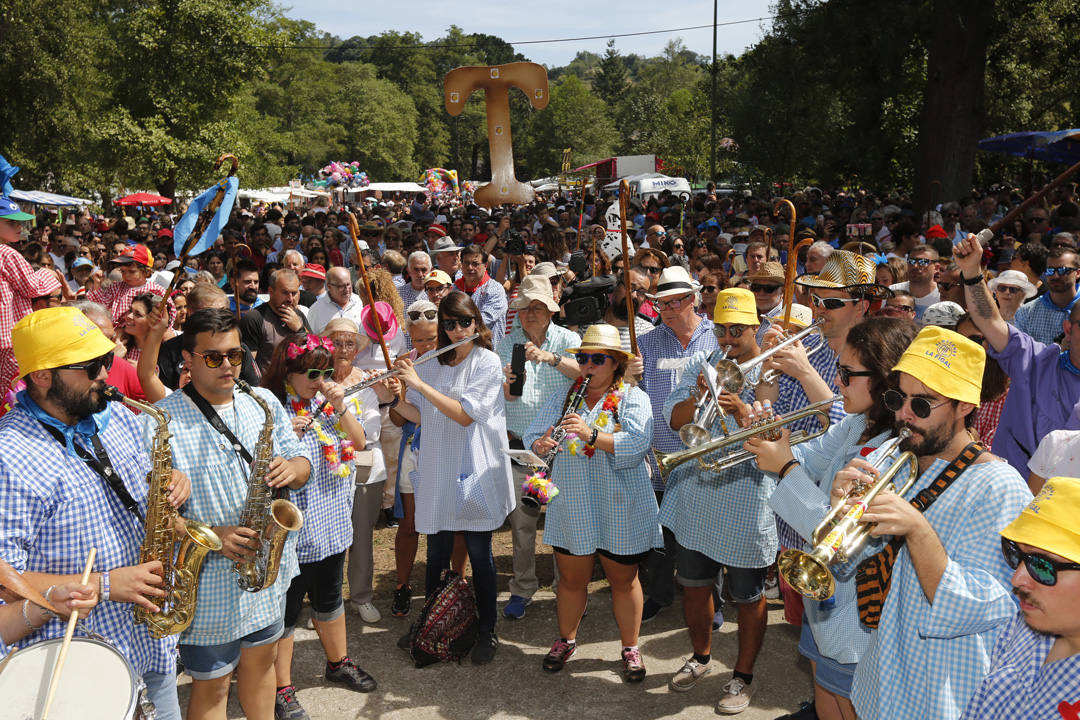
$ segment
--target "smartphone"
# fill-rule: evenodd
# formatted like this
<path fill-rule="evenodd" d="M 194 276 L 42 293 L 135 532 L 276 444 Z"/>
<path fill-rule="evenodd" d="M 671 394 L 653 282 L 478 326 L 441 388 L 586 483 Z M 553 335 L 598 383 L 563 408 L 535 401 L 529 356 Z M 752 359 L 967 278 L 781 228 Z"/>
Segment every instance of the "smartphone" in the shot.
<path fill-rule="evenodd" d="M 512 349 L 511 370 L 517 378 L 509 385 L 508 391 L 510 396 L 516 397 L 520 397 L 523 391 L 525 367 L 525 348 L 524 344 L 514 344 Z"/>

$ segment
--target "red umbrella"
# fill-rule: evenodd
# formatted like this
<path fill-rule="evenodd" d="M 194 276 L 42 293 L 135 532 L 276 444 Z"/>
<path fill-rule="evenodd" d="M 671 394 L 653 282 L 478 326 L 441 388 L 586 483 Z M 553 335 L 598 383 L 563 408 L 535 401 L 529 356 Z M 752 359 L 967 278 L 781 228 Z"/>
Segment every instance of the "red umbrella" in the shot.
<path fill-rule="evenodd" d="M 114 201 L 114 204 L 124 206 L 136 206 L 140 205 L 149 206 L 167 205 L 172 203 L 172 199 L 151 193 L 136 193 L 124 197 Z"/>

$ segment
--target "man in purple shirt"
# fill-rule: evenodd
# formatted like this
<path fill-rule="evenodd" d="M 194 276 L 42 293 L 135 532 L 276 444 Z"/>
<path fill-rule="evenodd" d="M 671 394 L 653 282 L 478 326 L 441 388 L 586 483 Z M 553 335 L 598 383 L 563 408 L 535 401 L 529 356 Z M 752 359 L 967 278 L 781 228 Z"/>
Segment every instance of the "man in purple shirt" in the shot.
<path fill-rule="evenodd" d="M 1067 350 L 1038 342 L 1003 319 L 984 280 L 981 266 L 982 248 L 974 234 L 955 245 L 953 257 L 962 272 L 966 301 L 972 320 L 985 339 L 988 355 L 996 360 L 1011 379 L 1010 391 L 1005 403 L 992 450 L 1025 476 L 1029 476 L 1027 465 L 1039 442 L 1048 432 L 1059 429 L 1080 430 L 1080 423 L 1074 411 L 1080 397 L 1080 370 L 1073 361 L 1080 362 L 1080 303 L 1074 305 L 1063 325 Z M 1037 493 L 1040 487 L 1032 487 L 1032 492 Z"/>

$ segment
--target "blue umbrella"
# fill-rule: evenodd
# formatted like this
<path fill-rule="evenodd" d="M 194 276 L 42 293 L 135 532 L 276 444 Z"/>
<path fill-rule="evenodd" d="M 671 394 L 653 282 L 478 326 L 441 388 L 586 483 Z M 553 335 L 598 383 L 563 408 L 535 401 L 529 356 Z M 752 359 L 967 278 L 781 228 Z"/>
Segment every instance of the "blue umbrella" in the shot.
<path fill-rule="evenodd" d="M 1080 162 L 1080 129 L 1071 129 L 1067 130 L 1039 132 L 1033 131 L 1009 134 L 983 139 L 977 143 L 977 147 L 982 150 L 1007 154 L 1012 156 L 1067 164 L 1071 165 Z"/>

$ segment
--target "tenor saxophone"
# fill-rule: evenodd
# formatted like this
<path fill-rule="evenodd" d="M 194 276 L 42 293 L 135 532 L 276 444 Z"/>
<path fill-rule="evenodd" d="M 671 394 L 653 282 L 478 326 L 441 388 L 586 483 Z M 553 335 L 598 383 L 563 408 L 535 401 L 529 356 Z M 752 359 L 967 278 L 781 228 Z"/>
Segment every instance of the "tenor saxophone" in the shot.
<path fill-rule="evenodd" d="M 257 592 L 273 585 L 278 575 L 284 543 L 289 532 L 299 531 L 303 524 L 303 515 L 298 506 L 286 499 L 274 499 L 272 492 L 265 479 L 273 456 L 273 443 L 274 417 L 269 405 L 243 380 L 235 379 L 236 385 L 256 402 L 264 412 L 265 420 L 259 436 L 250 471 L 247 495 L 239 525 L 253 530 L 258 534 L 259 544 L 254 557 L 250 560 L 237 562 L 234 568 L 239 588 L 249 592 Z"/>
<path fill-rule="evenodd" d="M 126 397 L 114 387 L 107 386 L 104 393 L 107 399 L 121 402 L 144 413 L 153 419 L 156 425 L 151 452 L 151 469 L 147 476 L 148 494 L 144 539 L 140 551 L 140 564 L 160 560 L 162 567 L 162 583 L 160 587 L 165 593 L 164 597 L 150 599 L 160 607 L 157 613 L 135 606 L 135 622 L 146 624 L 152 637 L 161 638 L 182 632 L 192 623 L 196 609 L 199 574 L 207 552 L 221 550 L 222 542 L 209 526 L 193 520 L 183 519 L 185 533 L 177 551 L 174 531 L 179 514 L 168 501 L 169 485 L 172 479 L 172 460 L 168 428 L 169 414 L 153 405 Z"/>

